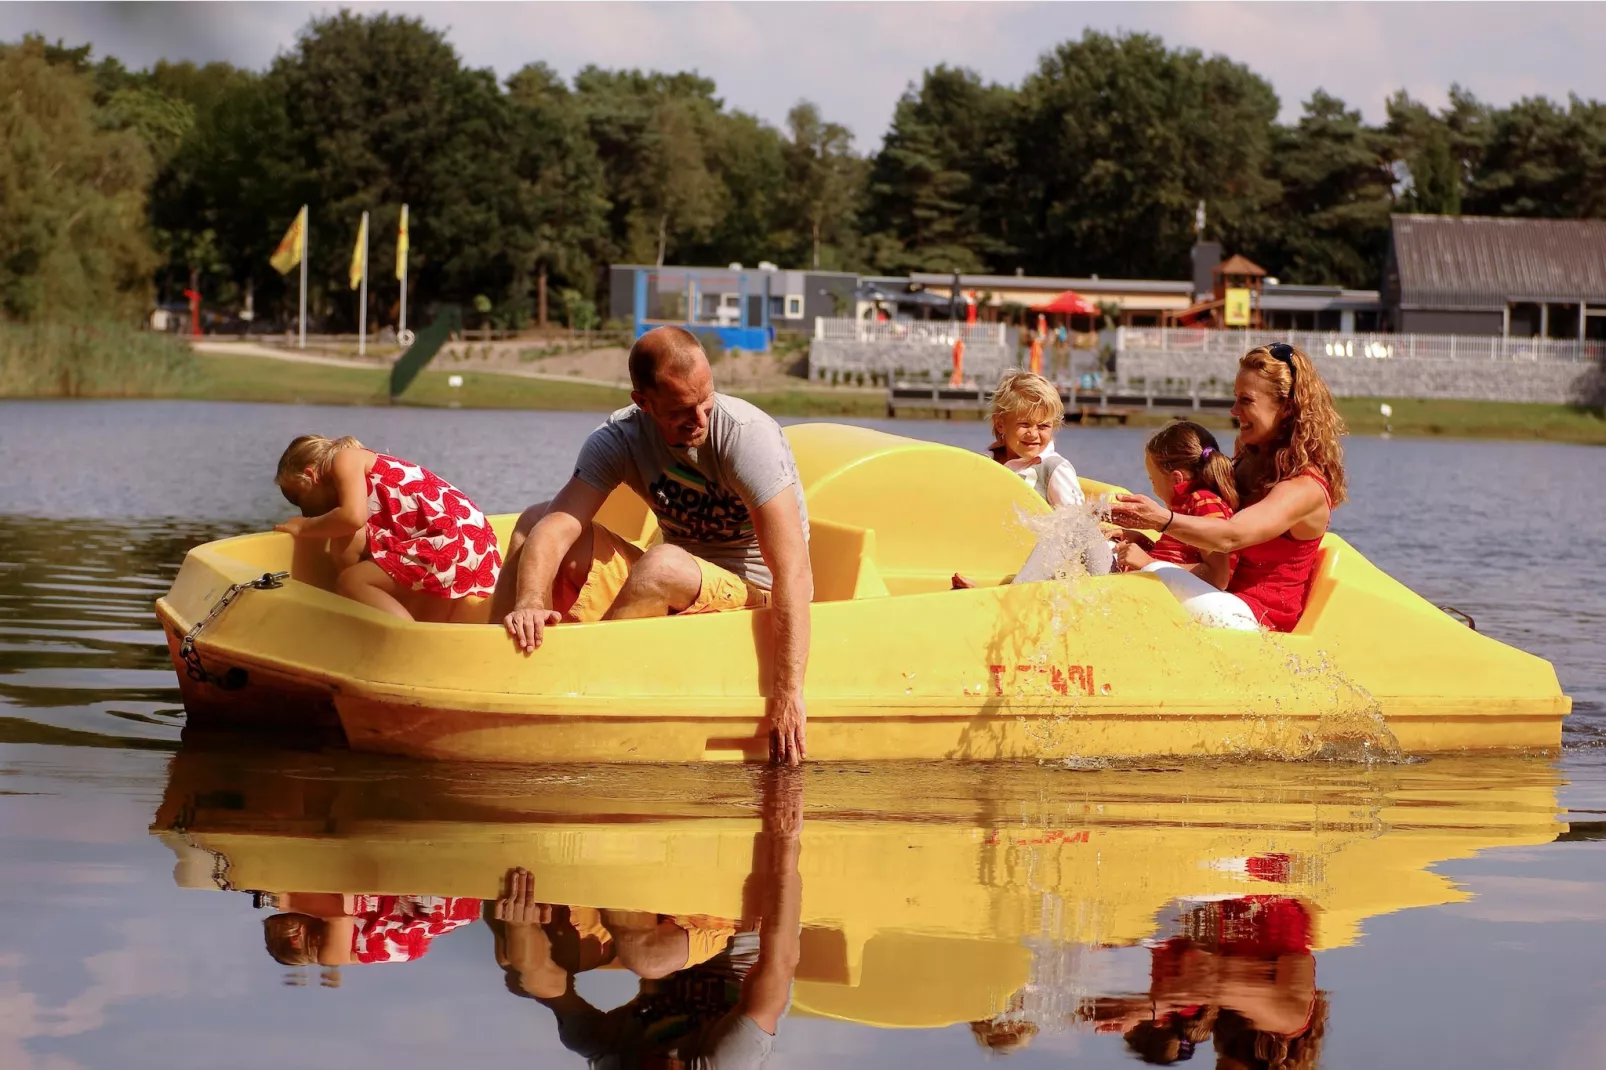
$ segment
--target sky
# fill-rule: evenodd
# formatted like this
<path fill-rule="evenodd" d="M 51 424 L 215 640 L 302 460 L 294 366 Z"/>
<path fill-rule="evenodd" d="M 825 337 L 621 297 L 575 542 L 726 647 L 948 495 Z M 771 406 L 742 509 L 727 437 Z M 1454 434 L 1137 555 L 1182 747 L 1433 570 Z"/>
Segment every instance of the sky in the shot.
<path fill-rule="evenodd" d="M 900 93 L 938 62 L 970 67 L 987 79 L 1016 85 L 1047 48 L 1090 29 L 1157 33 L 1168 45 L 1228 55 L 1272 82 L 1289 121 L 1318 87 L 1338 96 L 1373 121 L 1381 121 L 1387 96 L 1400 87 L 1432 105 L 1443 105 L 1450 84 L 1459 83 L 1487 102 L 1505 104 L 1525 96 L 1606 98 L 1606 64 L 1599 59 L 1606 36 L 1606 4 L 1580 3 L 746 3 L 455 3 L 353 3 L 343 6 L 417 15 L 442 29 L 467 63 L 506 75 L 537 59 L 570 76 L 586 65 L 698 71 L 714 79 L 726 104 L 780 125 L 798 99 L 814 100 L 827 117 L 850 126 L 862 151 L 878 146 Z M 259 69 L 290 47 L 307 20 L 343 5 L 321 3 L 23 3 L 0 3 L 0 40 L 15 40 L 28 31 L 83 44 L 140 68 L 158 59 L 222 61 Z"/>

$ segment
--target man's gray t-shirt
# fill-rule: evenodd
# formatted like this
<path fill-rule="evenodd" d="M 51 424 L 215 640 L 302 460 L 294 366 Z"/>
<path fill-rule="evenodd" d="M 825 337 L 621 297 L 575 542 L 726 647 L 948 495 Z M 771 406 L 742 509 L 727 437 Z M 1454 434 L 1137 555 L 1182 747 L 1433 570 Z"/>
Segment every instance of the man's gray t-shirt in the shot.
<path fill-rule="evenodd" d="M 792 452 L 777 423 L 763 411 L 740 399 L 716 393 L 706 440 L 700 447 L 670 447 L 648 414 L 633 405 L 617 411 L 588 437 L 579 454 L 573 475 L 605 494 L 624 483 L 642 497 L 656 516 L 665 540 L 768 590 L 774 582 L 758 546 L 751 514 L 789 486 L 796 497 L 806 539 L 808 532 L 807 512 Z"/>

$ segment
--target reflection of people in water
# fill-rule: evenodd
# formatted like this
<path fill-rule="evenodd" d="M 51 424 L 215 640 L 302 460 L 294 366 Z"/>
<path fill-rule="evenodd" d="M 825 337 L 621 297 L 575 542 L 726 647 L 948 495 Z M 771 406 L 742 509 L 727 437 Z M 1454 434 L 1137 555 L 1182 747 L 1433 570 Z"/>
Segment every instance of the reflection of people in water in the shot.
<path fill-rule="evenodd" d="M 479 919 L 482 909 L 480 899 L 428 896 L 363 895 L 300 892 L 275 895 L 275 905 L 284 911 L 263 920 L 266 949 L 281 964 L 290 966 L 319 965 L 327 966 L 412 961 L 424 956 L 434 938 Z"/>
<path fill-rule="evenodd" d="M 1309 910 L 1299 900 L 1275 896 L 1252 896 L 1198 904 L 1182 918 L 1182 934 L 1152 948 L 1150 992 L 1145 996 L 1099 999 L 1094 1004 L 1094 1019 L 1100 1031 L 1121 1032 L 1129 1048 L 1146 1062 L 1165 1065 L 1191 1059 L 1195 1046 L 1212 1037 L 1219 1070 L 1308 1070 L 1317 1066 L 1328 1006 L 1316 985 Z"/>
<path fill-rule="evenodd" d="M 608 912 L 598 913 L 535 903 L 528 872 L 511 873 L 509 895 L 497 903 L 498 959 L 508 973 L 508 990 L 539 1001 L 555 1014 L 562 1042 L 594 1067 L 679 1066 L 703 1068 L 758 1067 L 769 1061 L 779 1021 L 787 1006 L 799 956 L 801 889 L 798 864 L 803 789 L 798 773 L 776 769 L 766 781 L 763 829 L 755 845 L 752 913 L 760 917 L 756 932 L 719 919 Z M 604 1013 L 576 994 L 573 974 L 605 961 L 610 955 L 642 977 L 637 996 L 622 1006 Z"/>

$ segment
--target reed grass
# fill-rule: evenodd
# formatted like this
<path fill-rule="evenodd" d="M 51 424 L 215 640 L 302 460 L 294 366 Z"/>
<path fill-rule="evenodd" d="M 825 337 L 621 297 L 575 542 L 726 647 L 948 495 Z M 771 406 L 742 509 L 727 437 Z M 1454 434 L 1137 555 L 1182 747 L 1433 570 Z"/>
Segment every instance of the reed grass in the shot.
<path fill-rule="evenodd" d="M 193 353 L 181 340 L 117 323 L 66 324 L 25 324 L 0 322 L 0 397 L 144 397 L 170 395 L 180 391 L 197 377 L 198 369 Z"/>

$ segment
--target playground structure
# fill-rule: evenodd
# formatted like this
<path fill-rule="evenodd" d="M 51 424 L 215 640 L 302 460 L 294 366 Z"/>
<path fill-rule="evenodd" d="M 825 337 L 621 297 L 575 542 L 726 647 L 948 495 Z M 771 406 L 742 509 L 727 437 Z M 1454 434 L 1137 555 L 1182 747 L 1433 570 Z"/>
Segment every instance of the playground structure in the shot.
<path fill-rule="evenodd" d="M 773 271 L 733 269 L 725 274 L 691 270 L 637 270 L 634 276 L 633 325 L 636 338 L 657 327 L 669 325 L 682 327 L 705 339 L 716 338 L 722 348 L 767 353 L 773 344 L 774 330 L 771 320 Z"/>

